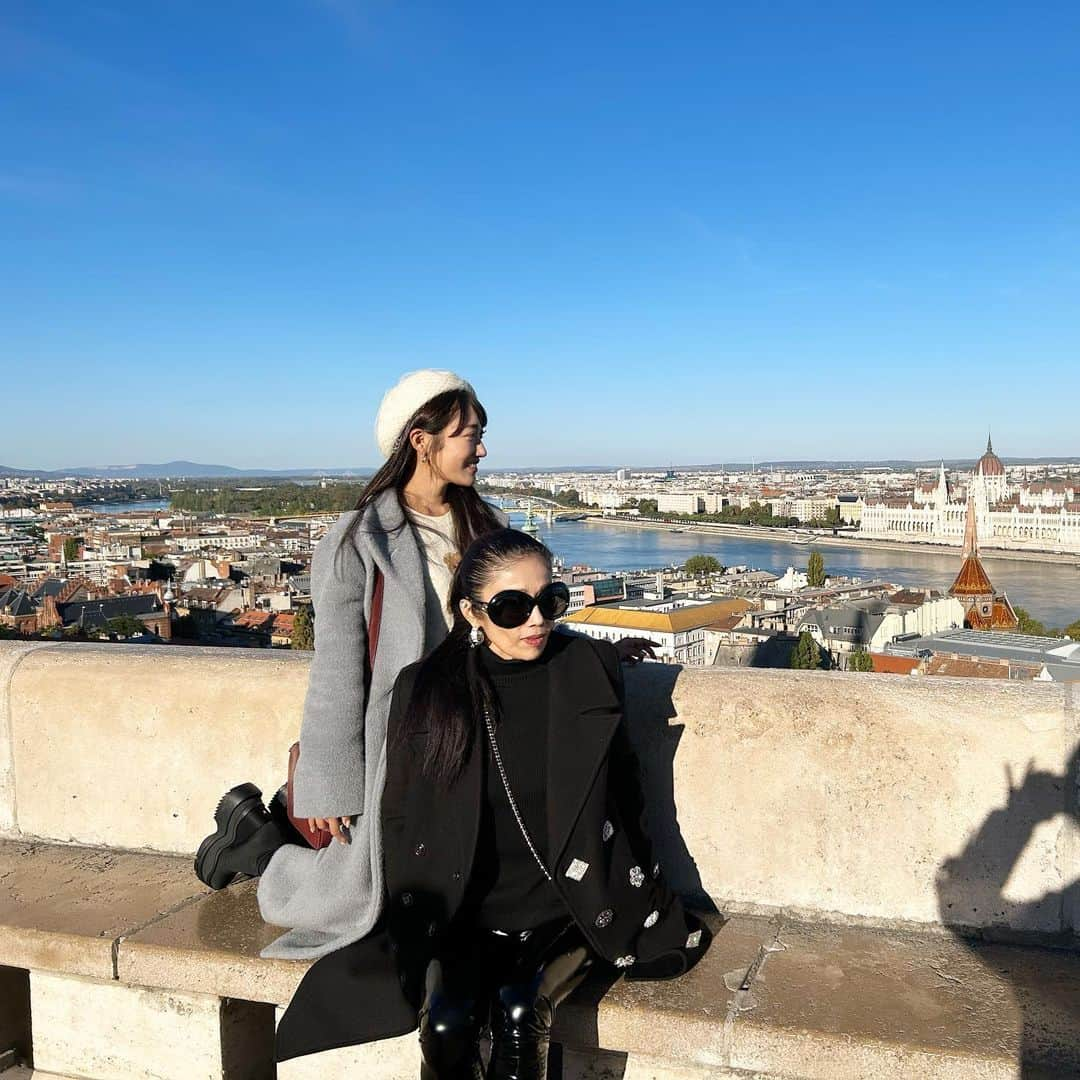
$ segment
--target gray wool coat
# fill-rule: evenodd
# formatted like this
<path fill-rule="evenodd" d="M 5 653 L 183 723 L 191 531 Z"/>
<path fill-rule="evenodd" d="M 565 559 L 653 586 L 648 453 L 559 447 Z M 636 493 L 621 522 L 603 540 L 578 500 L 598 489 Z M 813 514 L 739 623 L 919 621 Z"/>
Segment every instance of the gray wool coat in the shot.
<path fill-rule="evenodd" d="M 386 772 L 385 745 L 391 693 L 399 671 L 422 657 L 425 640 L 425 589 L 421 550 L 393 491 L 387 491 L 366 508 L 352 539 L 345 537 L 358 512 L 344 513 L 315 548 L 311 571 L 312 600 L 315 612 L 315 655 L 311 667 L 300 736 L 301 752 L 294 776 L 294 810 L 303 817 L 354 816 L 349 845 L 334 842 L 320 851 L 289 844 L 276 851 L 258 884 L 259 912 L 268 924 L 292 928 L 262 951 L 263 958 L 315 959 L 368 935 L 381 915 L 384 888 L 380 807 Z M 367 694 L 364 673 L 375 566 L 384 574 L 384 594 L 377 653 Z"/>

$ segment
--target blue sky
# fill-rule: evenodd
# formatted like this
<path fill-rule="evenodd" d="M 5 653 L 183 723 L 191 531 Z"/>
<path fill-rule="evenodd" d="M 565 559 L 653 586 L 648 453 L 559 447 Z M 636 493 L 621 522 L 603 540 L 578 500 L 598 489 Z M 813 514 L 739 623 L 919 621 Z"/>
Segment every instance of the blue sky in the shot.
<path fill-rule="evenodd" d="M 726 3 L 512 4 L 304 0 L 218 4 L 169 0 L 6 0 L 0 8 L 0 345 L 5 391 L 0 463 L 46 467 L 186 458 L 248 467 L 365 465 L 376 460 L 371 426 L 381 393 L 405 369 L 451 366 L 473 381 L 490 411 L 490 465 L 691 463 L 797 457 L 977 456 L 990 425 L 1002 455 L 1080 454 L 1080 5 L 1074 3 Z"/>

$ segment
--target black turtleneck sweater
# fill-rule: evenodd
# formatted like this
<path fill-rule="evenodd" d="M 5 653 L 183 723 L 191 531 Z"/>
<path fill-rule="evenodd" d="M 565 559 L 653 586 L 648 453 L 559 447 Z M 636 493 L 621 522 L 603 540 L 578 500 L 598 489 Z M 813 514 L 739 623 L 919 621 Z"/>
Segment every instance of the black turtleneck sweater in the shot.
<path fill-rule="evenodd" d="M 532 928 L 567 913 L 565 904 L 534 860 L 511 809 L 485 730 L 481 735 L 484 752 L 484 795 L 477 849 L 464 905 L 474 924 L 484 928 L 512 931 Z M 528 832 L 542 859 L 549 864 L 546 810 L 548 743 L 548 660 L 552 651 L 551 647 L 536 661 L 502 660 L 485 645 L 480 647 L 480 660 L 493 687 L 499 706 L 496 737 L 509 784 Z"/>

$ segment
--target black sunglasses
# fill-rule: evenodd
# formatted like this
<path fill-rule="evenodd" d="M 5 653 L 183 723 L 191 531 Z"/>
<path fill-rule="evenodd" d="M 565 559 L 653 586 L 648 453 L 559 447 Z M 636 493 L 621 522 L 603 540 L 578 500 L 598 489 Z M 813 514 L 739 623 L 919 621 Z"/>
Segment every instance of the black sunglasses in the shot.
<path fill-rule="evenodd" d="M 485 611 L 494 624 L 504 629 L 516 628 L 528 622 L 534 607 L 538 607 L 545 620 L 553 620 L 565 613 L 570 603 L 569 588 L 562 582 L 552 582 L 546 586 L 534 597 L 521 590 L 505 590 L 497 593 L 487 601 L 471 600 L 473 606 Z"/>

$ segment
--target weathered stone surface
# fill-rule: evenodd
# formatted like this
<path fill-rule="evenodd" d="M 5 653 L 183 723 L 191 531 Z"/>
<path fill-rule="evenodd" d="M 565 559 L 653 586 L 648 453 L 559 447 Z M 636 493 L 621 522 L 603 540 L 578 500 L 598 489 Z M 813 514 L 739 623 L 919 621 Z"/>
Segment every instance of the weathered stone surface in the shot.
<path fill-rule="evenodd" d="M 19 830 L 27 834 L 74 843 L 192 853 L 213 825 L 212 813 L 223 792 L 239 782 L 255 781 L 268 797 L 285 781 L 288 747 L 298 733 L 309 660 L 292 653 L 204 648 L 180 649 L 85 644 L 55 646 L 25 656 L 11 681 L 11 724 L 15 758 Z"/>
<path fill-rule="evenodd" d="M 273 1075 L 264 1029 L 261 1044 L 247 1038 L 247 1033 L 230 1016 L 228 1004 L 210 996 L 162 992 L 32 971 L 31 976 L 35 1068 L 48 1072 L 76 1075 L 94 1080 L 225 1080 L 262 1080 Z M 246 1052 L 238 1055 L 230 1049 L 229 1041 L 239 1042 Z"/>
<path fill-rule="evenodd" d="M 255 881 L 245 881 L 192 903 L 120 941 L 117 962 L 119 979 L 126 982 L 286 1005 L 309 966 L 307 961 L 259 960 L 259 951 L 282 932 L 262 922 L 258 911 Z"/>
<path fill-rule="evenodd" d="M 790 1076 L 786 1078 L 774 1073 L 750 1072 L 715 1066 L 687 1066 L 641 1055 L 628 1055 L 620 1052 L 564 1050 L 562 1056 L 562 1069 L 561 1080 L 793 1080 Z"/>
<path fill-rule="evenodd" d="M 0 647 L 0 837 L 13 835 L 17 828 L 16 794 L 11 713 L 10 684 L 17 667 L 30 653 L 50 647 L 45 643 L 15 642 L 1 642 Z"/>
<path fill-rule="evenodd" d="M 358 1047 L 347 1047 L 307 1056 L 280 1063 L 277 1067 L 277 1080 L 353 1080 L 360 1077 L 378 1078 L 378 1080 L 414 1080 L 419 1073 L 420 1061 L 418 1037 L 413 1033 L 404 1036 Z M 278 1011 L 279 1020 L 283 1010 Z"/>
<path fill-rule="evenodd" d="M 952 938 L 815 927 L 785 926 L 776 937 L 749 991 L 741 995 L 729 1045 L 732 1066 L 788 1071 L 797 1068 L 799 1076 L 823 1078 L 888 1075 L 899 1080 L 919 1080 L 927 1076 L 1013 1076 L 1020 1057 L 1020 1013 L 1015 1009 L 1006 981 L 989 972 Z M 1072 966 L 1080 977 L 1079 959 Z"/>
<path fill-rule="evenodd" d="M 556 1020 L 556 1033 L 570 1050 L 587 1055 L 598 1048 L 628 1055 L 627 1060 L 661 1061 L 680 1066 L 829 1080 L 885 1077 L 897 1080 L 960 1077 L 995 1078 L 1023 1075 L 1080 1075 L 1080 956 L 1073 953 L 961 942 L 946 934 L 919 934 L 784 923 L 774 920 L 735 917 L 718 930 L 711 953 L 685 978 L 669 983 L 617 983 L 598 1003 L 586 997 L 568 1002 Z"/>
<path fill-rule="evenodd" d="M 955 679 L 753 670 L 678 670 L 651 665 L 627 672 L 631 728 L 645 761 L 650 806 L 666 869 L 681 890 L 707 892 L 723 910 L 802 912 L 811 918 L 928 922 L 938 921 L 1054 932 L 1071 928 L 1061 894 L 1080 877 L 1080 852 L 1075 841 L 1076 795 L 1065 782 L 1070 756 L 1077 751 L 1080 728 L 1071 687 Z"/>
<path fill-rule="evenodd" d="M 10 841 L 0 842 L 0 963 L 10 966 L 85 975 L 105 979 L 114 978 L 113 947 L 115 940 L 206 891 L 194 876 L 189 859 L 135 853 Z"/>
<path fill-rule="evenodd" d="M 627 674 L 631 730 L 645 762 L 653 825 L 668 874 L 680 889 L 709 895 L 727 910 L 870 922 L 945 922 L 1048 932 L 1071 930 L 1079 918 L 1080 838 L 1076 794 L 1063 780 L 1080 736 L 1076 692 L 1063 686 L 813 672 L 678 668 L 647 664 Z M 6 803 L 23 833 L 67 841 L 166 851 L 192 851 L 211 827 L 213 807 L 225 788 L 252 779 L 269 795 L 283 781 L 285 752 L 299 725 L 310 658 L 300 653 L 65 645 L 25 652 L 25 646 L 0 643 L 0 663 L 7 665 L 17 799 Z M 3 737 L 0 731 L 0 828 L 4 814 Z"/>

